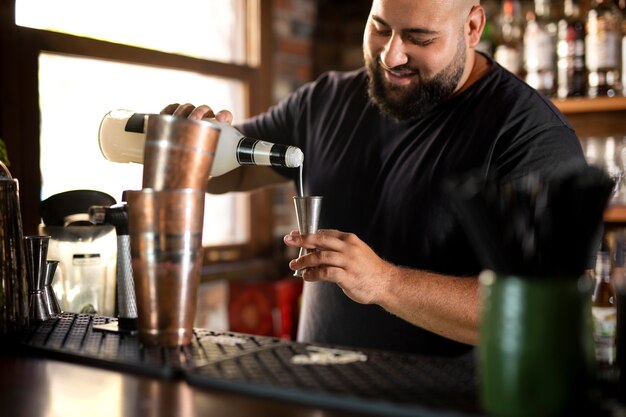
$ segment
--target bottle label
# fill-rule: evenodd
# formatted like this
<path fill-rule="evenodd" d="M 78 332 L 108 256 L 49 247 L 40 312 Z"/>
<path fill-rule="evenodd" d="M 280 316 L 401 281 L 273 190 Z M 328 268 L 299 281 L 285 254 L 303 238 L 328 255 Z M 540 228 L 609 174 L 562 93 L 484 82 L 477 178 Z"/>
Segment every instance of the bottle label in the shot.
<path fill-rule="evenodd" d="M 494 57 L 497 62 L 505 68 L 511 72 L 518 75 L 521 73 L 522 63 L 522 59 L 520 51 L 516 48 L 504 45 L 499 45 L 496 49 Z"/>
<path fill-rule="evenodd" d="M 615 33 L 607 32 L 599 34 L 588 34 L 586 38 L 586 62 L 587 66 L 590 70 L 607 69 L 614 68 L 617 64 L 617 58 L 618 54 L 617 47 L 617 38 Z"/>
<path fill-rule="evenodd" d="M 622 38 L 621 46 L 622 52 L 621 50 L 622 62 L 622 82 L 626 84 L 626 34 L 625 32 Z"/>
<path fill-rule="evenodd" d="M 286 153 L 288 146 L 268 142 L 254 139 L 247 137 L 242 137 L 237 147 L 237 160 L 240 165 L 244 165 L 285 166 Z"/>
<path fill-rule="evenodd" d="M 535 24 L 529 25 L 529 29 L 524 39 L 524 60 L 526 70 L 530 72 L 533 71 L 552 70 L 554 67 L 554 48 L 550 34 L 544 29 Z"/>
<path fill-rule="evenodd" d="M 593 306 L 592 310 L 594 329 L 594 337 L 596 349 L 596 357 L 599 362 L 604 363 L 613 364 L 615 360 L 616 350 L 615 342 L 617 318 L 617 311 L 615 307 L 601 307 Z"/>
<path fill-rule="evenodd" d="M 125 126 L 124 130 L 128 132 L 140 133 L 144 133 L 144 127 L 146 123 L 147 114 L 139 113 L 134 113 L 128 120 Z"/>

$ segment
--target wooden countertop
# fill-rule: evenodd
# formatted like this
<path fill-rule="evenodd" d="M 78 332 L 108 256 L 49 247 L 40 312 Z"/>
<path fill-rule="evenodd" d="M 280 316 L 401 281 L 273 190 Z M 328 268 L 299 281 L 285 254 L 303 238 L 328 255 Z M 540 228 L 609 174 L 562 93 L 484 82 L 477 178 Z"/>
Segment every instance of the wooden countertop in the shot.
<path fill-rule="evenodd" d="M 364 415 L 320 407 L 314 407 L 231 392 L 198 388 L 178 379 L 173 380 L 149 377 L 64 362 L 12 352 L 0 352 L 0 414 L 4 417 L 159 417 L 179 416 L 184 417 L 208 416 L 225 417 L 293 417 L 347 417 Z"/>
<path fill-rule="evenodd" d="M 371 349 L 348 350 L 251 335 L 195 329 L 195 340 L 191 345 L 177 348 L 148 347 L 141 345 L 135 335 L 94 328 L 110 321 L 107 317 L 65 313 L 59 318 L 35 325 L 21 334 L 0 336 L 0 417 L 169 417 L 232 416 L 277 417 L 285 416 L 306 417 L 423 416 L 482 415 L 478 404 L 475 358 L 471 353 L 454 358 L 396 353 Z M 300 361 L 322 351 L 332 351 L 332 356 L 351 358 L 352 362 L 340 361 L 341 366 L 329 368 Z M 614 393 L 601 402 L 602 412 L 609 417 L 625 416 L 626 408 L 616 402 Z"/>

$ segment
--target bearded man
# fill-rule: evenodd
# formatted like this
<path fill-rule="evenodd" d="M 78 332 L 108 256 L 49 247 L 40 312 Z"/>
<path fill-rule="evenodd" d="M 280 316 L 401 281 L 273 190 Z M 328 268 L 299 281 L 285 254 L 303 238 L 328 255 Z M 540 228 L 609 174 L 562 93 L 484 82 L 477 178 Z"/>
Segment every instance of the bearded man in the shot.
<path fill-rule="evenodd" d="M 516 179 L 534 170 L 548 174 L 561 164 L 585 164 L 580 143 L 572 127 L 551 102 L 486 56 L 475 50 L 485 25 L 485 13 L 478 0 L 373 0 L 364 35 L 364 68 L 346 73 L 331 72 L 304 86 L 264 114 L 236 126 L 247 135 L 300 147 L 305 154 L 304 189 L 306 194 L 324 196 L 319 232 L 303 236 L 294 231 L 283 239 L 288 246 L 318 249 L 289 263 L 292 270 L 306 269 L 299 334 L 301 341 L 445 355 L 463 354 L 477 343 L 481 304 L 477 276 L 482 267 L 452 211 L 443 185 L 449 178 L 461 178 L 471 173 L 502 180 Z M 297 170 L 247 166 L 209 181 L 208 192 L 244 190 L 297 177 Z M 196 119 L 214 115 L 210 107 L 185 104 L 168 106 L 162 111 Z M 231 113 L 223 110 L 215 116 L 222 121 L 232 121 Z"/>

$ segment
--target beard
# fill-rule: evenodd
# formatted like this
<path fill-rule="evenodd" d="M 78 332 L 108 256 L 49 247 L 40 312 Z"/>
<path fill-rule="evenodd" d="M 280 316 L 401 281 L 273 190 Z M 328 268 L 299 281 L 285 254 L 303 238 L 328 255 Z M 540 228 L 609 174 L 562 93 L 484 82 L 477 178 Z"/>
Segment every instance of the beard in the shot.
<path fill-rule="evenodd" d="M 373 58 L 365 54 L 365 62 L 368 75 L 368 94 L 373 103 L 386 115 L 398 121 L 420 118 L 442 102 L 448 99 L 454 93 L 463 74 L 467 55 L 463 36 L 460 36 L 456 51 L 451 63 L 430 79 L 424 79 L 419 70 L 408 65 L 400 65 L 391 69 L 398 71 L 409 70 L 415 73 L 416 80 L 407 86 L 398 86 L 386 82 L 379 57 Z"/>

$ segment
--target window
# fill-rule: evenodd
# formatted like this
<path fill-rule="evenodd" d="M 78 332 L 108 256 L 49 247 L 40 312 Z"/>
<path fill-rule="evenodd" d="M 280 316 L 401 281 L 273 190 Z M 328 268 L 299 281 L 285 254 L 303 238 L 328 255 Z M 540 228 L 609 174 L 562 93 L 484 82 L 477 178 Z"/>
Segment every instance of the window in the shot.
<path fill-rule="evenodd" d="M 37 103 L 40 113 L 40 128 L 38 142 L 40 149 L 39 164 L 41 175 L 38 198 L 44 199 L 53 194 L 72 189 L 95 189 L 109 193 L 119 201 L 123 190 L 141 188 L 141 165 L 110 163 L 100 154 L 97 137 L 100 120 L 110 109 L 123 108 L 146 112 L 157 112 L 168 103 L 176 102 L 207 103 L 218 109 L 231 109 L 237 118 L 244 118 L 256 110 L 267 107 L 269 94 L 249 87 L 263 79 L 259 36 L 261 0 L 180 0 L 175 4 L 161 0 L 108 1 L 105 7 L 78 0 L 17 0 L 15 4 L 15 21 L 16 25 L 38 30 L 15 28 L 15 33 L 30 36 L 34 32 L 38 34 L 36 46 Z M 248 213 L 249 196 L 242 194 L 230 194 L 222 196 L 207 196 L 205 232 L 205 245 L 241 244 L 249 238 L 249 227 L 234 215 Z M 137 20 L 141 18 L 141 30 L 137 29 Z"/>
<path fill-rule="evenodd" d="M 67 34 L 205 59 L 238 64 L 246 64 L 249 60 L 246 54 L 247 49 L 246 0 L 179 0 L 175 2 L 168 0 L 109 0 L 105 3 L 94 3 L 82 0 L 17 0 L 16 4 L 15 21 L 17 25 L 33 28 L 53 31 Z"/>

